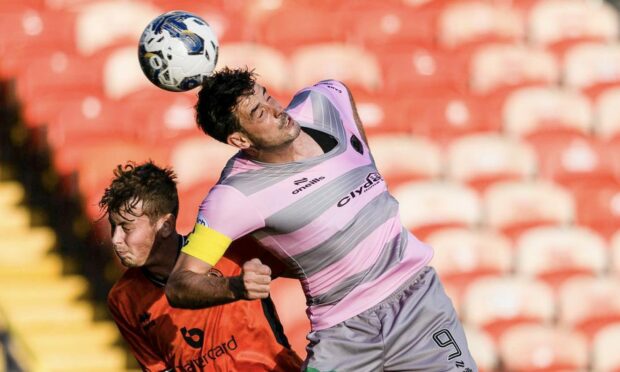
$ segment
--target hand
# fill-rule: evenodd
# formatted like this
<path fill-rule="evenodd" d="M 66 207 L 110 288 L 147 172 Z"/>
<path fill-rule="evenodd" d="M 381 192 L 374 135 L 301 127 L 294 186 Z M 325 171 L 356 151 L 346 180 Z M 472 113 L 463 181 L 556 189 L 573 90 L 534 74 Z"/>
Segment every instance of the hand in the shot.
<path fill-rule="evenodd" d="M 244 297 L 249 300 L 267 298 L 269 294 L 271 278 L 271 270 L 269 266 L 262 264 L 258 258 L 251 259 L 253 260 L 248 261 L 243 264 L 241 276 L 243 284 L 245 295 Z"/>

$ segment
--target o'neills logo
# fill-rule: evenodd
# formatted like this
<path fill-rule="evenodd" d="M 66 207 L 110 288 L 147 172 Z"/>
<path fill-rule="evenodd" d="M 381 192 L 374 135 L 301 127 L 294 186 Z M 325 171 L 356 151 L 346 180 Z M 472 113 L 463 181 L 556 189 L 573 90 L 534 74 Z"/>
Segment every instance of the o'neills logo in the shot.
<path fill-rule="evenodd" d="M 299 179 L 294 181 L 295 186 L 296 185 L 301 185 L 300 187 L 292 191 L 292 194 L 297 194 L 308 188 L 321 181 L 325 179 L 324 175 L 319 177 L 309 180 L 306 178 Z"/>
<path fill-rule="evenodd" d="M 215 346 L 208 350 L 203 354 L 199 357 L 188 362 L 182 362 L 175 366 L 175 370 L 182 371 L 200 371 L 204 370 L 207 365 L 211 362 L 216 362 L 216 359 L 237 349 L 238 345 L 233 334 L 229 340 Z"/>
<path fill-rule="evenodd" d="M 366 178 L 366 182 L 362 185 L 352 191 L 344 197 L 340 199 L 337 205 L 338 207 L 342 207 L 349 203 L 353 199 L 361 195 L 376 185 L 380 183 L 383 179 L 379 173 L 374 172 L 368 174 Z"/>

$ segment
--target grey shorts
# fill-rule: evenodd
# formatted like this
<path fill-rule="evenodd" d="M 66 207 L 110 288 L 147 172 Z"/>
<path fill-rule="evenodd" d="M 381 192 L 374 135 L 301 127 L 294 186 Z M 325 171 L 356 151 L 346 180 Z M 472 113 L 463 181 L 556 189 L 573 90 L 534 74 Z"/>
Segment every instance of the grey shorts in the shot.
<path fill-rule="evenodd" d="M 308 355 L 303 367 L 307 371 L 418 371 L 433 372 L 448 371 L 471 372 L 478 370 L 469 350 L 464 332 L 451 301 L 447 296 L 433 268 L 425 267 L 390 296 L 380 303 L 356 316 L 327 329 L 310 332 L 307 337 L 310 342 L 307 348 Z"/>

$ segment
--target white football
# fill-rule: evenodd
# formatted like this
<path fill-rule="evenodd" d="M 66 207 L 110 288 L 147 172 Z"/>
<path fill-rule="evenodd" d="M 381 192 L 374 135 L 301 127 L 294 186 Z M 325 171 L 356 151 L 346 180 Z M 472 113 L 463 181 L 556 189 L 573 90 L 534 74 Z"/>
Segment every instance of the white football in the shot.
<path fill-rule="evenodd" d="M 183 11 L 171 11 L 159 16 L 149 23 L 140 37 L 138 52 L 139 59 L 142 70 L 148 79 L 157 86 L 163 89 L 177 92 L 190 90 L 200 85 L 204 77 L 212 73 L 217 63 L 219 45 L 217 37 L 207 22 L 195 14 Z"/>

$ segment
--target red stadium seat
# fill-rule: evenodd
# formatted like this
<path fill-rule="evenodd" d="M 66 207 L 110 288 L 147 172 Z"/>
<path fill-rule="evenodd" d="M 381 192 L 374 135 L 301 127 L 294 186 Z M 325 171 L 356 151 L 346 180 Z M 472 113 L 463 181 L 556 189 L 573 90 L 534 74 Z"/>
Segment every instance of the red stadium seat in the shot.
<path fill-rule="evenodd" d="M 481 215 L 481 208 L 479 198 L 475 191 L 461 184 L 437 181 L 407 182 L 391 191 L 400 204 L 401 219 L 405 227 L 411 230 L 419 239 L 423 240 L 432 232 L 441 228 L 450 227 L 468 227 L 478 225 Z"/>
<path fill-rule="evenodd" d="M 555 87 L 528 87 L 513 91 L 507 96 L 503 106 L 503 128 L 506 133 L 518 137 L 526 137 L 541 132 L 550 132 L 557 133 L 562 132 L 586 134 L 591 132 L 593 117 L 592 110 L 589 100 L 583 95 L 577 92 L 559 89 Z"/>
<path fill-rule="evenodd" d="M 318 44 L 307 44 L 296 49 L 290 58 L 291 76 L 291 86 L 296 90 L 326 79 L 338 79 L 350 84 L 363 87 L 369 91 L 377 90 L 382 84 L 381 67 L 374 55 L 365 50 L 355 46 L 342 43 L 322 43 Z"/>
<path fill-rule="evenodd" d="M 277 49 L 263 44 L 242 42 L 232 43 L 220 44 L 218 64 L 217 69 L 225 67 L 234 68 L 238 67 L 241 68 L 247 67 L 251 70 L 254 69 L 257 75 L 257 79 L 262 85 L 266 86 L 272 95 L 283 96 L 284 92 L 288 93 L 292 90 L 301 88 L 302 87 L 291 86 L 290 66 L 288 60 L 282 52 Z"/>
<path fill-rule="evenodd" d="M 612 44 L 598 43 L 585 43 L 577 45 L 571 48 L 566 52 L 562 68 L 562 77 L 564 82 L 567 87 L 580 90 L 589 96 L 595 98 L 602 91 L 612 86 L 616 86 L 620 85 L 620 43 L 617 42 Z"/>
<path fill-rule="evenodd" d="M 480 94 L 488 94 L 503 88 L 509 88 L 513 89 L 528 85 L 552 85 L 558 82 L 560 75 L 559 67 L 553 55 L 547 52 L 524 45 L 506 44 L 488 44 L 480 47 L 473 53 L 470 64 L 470 86 L 473 91 Z"/>
<path fill-rule="evenodd" d="M 595 138 L 577 134 L 549 132 L 545 133 L 539 133 L 528 138 L 527 142 L 533 146 L 537 155 L 539 167 L 539 176 L 543 179 L 555 182 L 567 188 L 572 190 L 584 183 L 590 184 L 610 182 L 614 180 L 614 159 L 608 145 Z"/>
<path fill-rule="evenodd" d="M 611 257 L 610 266 L 610 275 L 620 278 L 620 231 L 618 231 L 612 235 L 610 239 L 610 253 Z"/>
<path fill-rule="evenodd" d="M 275 47 L 285 52 L 289 52 L 296 48 L 304 45 L 322 43 L 341 43 L 345 41 L 345 29 L 341 25 L 339 8 L 335 7 L 331 9 L 305 5 L 290 1 L 285 1 L 278 7 L 263 14 L 256 20 L 255 41 L 259 43 Z M 325 61 L 329 59 L 324 55 Z"/>
<path fill-rule="evenodd" d="M 587 370 L 589 359 L 587 341 L 579 334 L 563 328 L 557 328 L 541 325 L 521 325 L 510 330 L 501 338 L 499 346 L 499 353 L 506 371 L 515 372 L 544 372 L 579 371 Z"/>
<path fill-rule="evenodd" d="M 374 135 L 368 137 L 369 145 L 372 150 L 373 157 L 378 168 L 390 188 L 394 188 L 404 182 L 418 180 L 438 178 L 442 171 L 442 167 L 443 163 L 439 147 L 431 141 L 425 138 L 394 134 L 396 135 Z M 424 162 L 411 161 L 411 159 L 424 159 Z"/>
<path fill-rule="evenodd" d="M 507 274 L 512 270 L 513 256 L 512 242 L 497 232 L 486 230 L 475 230 L 463 228 L 448 228 L 435 231 L 426 237 L 426 242 L 434 248 L 434 256 L 431 263 L 436 269 L 442 281 L 451 287 L 453 296 L 457 296 L 456 301 L 460 303 L 464 294 L 471 283 L 480 278 L 488 276 L 499 277 Z"/>
<path fill-rule="evenodd" d="M 479 191 L 484 191 L 491 183 L 507 180 L 525 180 L 531 178 L 537 170 L 537 164 L 535 154 L 532 148 L 524 142 L 496 134 L 481 134 L 464 136 L 454 140 L 448 148 L 447 172 L 448 178 L 454 181 L 465 183 Z"/>
<path fill-rule="evenodd" d="M 86 55 L 91 55 L 102 49 L 124 42 L 135 45 L 146 25 L 161 13 L 161 9 L 145 1 L 120 2 L 111 0 L 88 2 L 80 7 L 76 23 L 76 45 L 79 52 Z"/>
<path fill-rule="evenodd" d="M 607 266 L 608 257 L 606 242 L 602 237 L 594 232 L 584 228 L 574 227 L 541 227 L 527 230 L 521 234 L 516 243 L 516 275 L 542 280 L 555 289 L 566 280 L 576 276 L 589 275 L 593 277 L 602 274 Z"/>
<path fill-rule="evenodd" d="M 606 327 L 596 334 L 593 344 L 592 357 L 592 366 L 595 371 L 620 372 L 620 354 L 617 347 L 620 343 L 620 324 L 615 324 Z"/>
<path fill-rule="evenodd" d="M 518 277 L 488 277 L 474 281 L 468 288 L 463 303 L 464 323 L 482 328 L 495 340 L 499 338 L 513 327 L 525 323 L 550 323 L 555 315 L 555 303 L 552 290 L 545 283 Z"/>
<path fill-rule="evenodd" d="M 437 32 L 440 44 L 449 49 L 457 50 L 485 43 L 498 42 L 518 42 L 524 39 L 525 31 L 525 25 L 521 14 L 510 7 L 504 6 L 499 6 L 487 1 L 473 0 L 455 2 L 444 7 L 439 17 Z"/>
<path fill-rule="evenodd" d="M 620 182 L 600 182 L 594 181 L 590 183 L 584 182 L 574 189 L 576 204 L 576 223 L 586 226 L 596 231 L 607 238 L 611 237 L 618 229 L 620 225 Z"/>
<path fill-rule="evenodd" d="M 515 238 L 523 231 L 532 227 L 550 225 L 566 225 L 572 221 L 575 213 L 574 201 L 570 193 L 558 185 L 542 181 L 516 182 L 507 181 L 493 184 L 488 187 L 483 196 L 483 202 L 486 226 L 494 229 L 498 229 L 510 237 Z"/>
<path fill-rule="evenodd" d="M 405 96 L 441 97 L 444 92 L 465 92 L 467 88 L 467 62 L 457 55 L 431 46 L 423 45 L 413 45 L 409 44 L 401 45 L 388 44 L 382 49 L 373 51 L 382 68 L 384 84 L 382 91 L 389 94 Z"/>
<path fill-rule="evenodd" d="M 497 346 L 491 337 L 483 330 L 479 328 L 465 325 L 464 330 L 467 338 L 468 346 L 473 358 L 476 362 L 479 372 L 489 372 L 496 371 L 499 364 L 499 358 L 497 348 Z"/>
<path fill-rule="evenodd" d="M 150 89 L 154 86 L 145 76 L 140 66 L 139 60 L 137 57 L 136 46 L 134 42 L 133 44 L 115 47 L 111 47 L 108 52 L 101 56 L 103 60 L 102 70 L 103 82 L 103 88 L 106 96 L 111 99 L 122 99 L 126 96 L 134 92 L 144 89 Z"/>
<path fill-rule="evenodd" d="M 617 104 L 620 100 L 620 86 L 603 91 L 598 97 L 595 102 L 594 113 L 595 120 L 594 123 L 594 133 L 597 137 L 608 140 L 616 137 L 620 137 L 620 105 Z"/>
<path fill-rule="evenodd" d="M 591 340 L 600 329 L 613 323 L 620 325 L 620 290 L 620 278 L 602 277 L 597 278 L 589 277 L 576 277 L 564 283 L 560 289 L 559 296 L 559 323 L 579 331 Z"/>
<path fill-rule="evenodd" d="M 598 3 L 580 0 L 546 0 L 537 2 L 530 11 L 528 21 L 528 37 L 536 45 L 552 49 L 561 54 L 565 50 L 571 46 L 586 40 L 592 41 L 609 42 L 618 39 L 618 16 L 612 6 L 605 2 Z"/>
<path fill-rule="evenodd" d="M 213 183 L 219 179 L 221 172 L 229 158 L 235 154 L 237 150 L 234 147 L 224 144 L 202 134 L 194 135 L 175 142 L 163 141 L 168 146 L 170 153 L 169 161 L 175 170 L 178 176 L 179 190 L 193 188 L 195 184 L 209 183 Z M 201 162 L 196 160 L 201 158 Z"/>
<path fill-rule="evenodd" d="M 435 41 L 435 23 L 439 10 L 434 8 L 410 6 L 399 1 L 368 1 L 348 0 L 341 5 L 342 19 L 342 26 L 347 32 L 346 38 L 347 42 L 363 46 L 371 50 L 379 52 L 396 45 L 432 45 Z"/>

